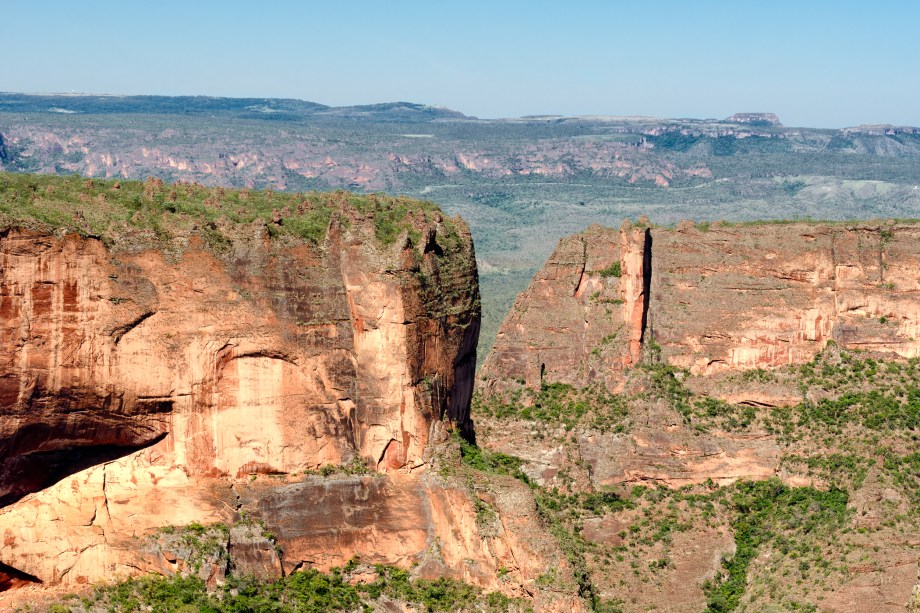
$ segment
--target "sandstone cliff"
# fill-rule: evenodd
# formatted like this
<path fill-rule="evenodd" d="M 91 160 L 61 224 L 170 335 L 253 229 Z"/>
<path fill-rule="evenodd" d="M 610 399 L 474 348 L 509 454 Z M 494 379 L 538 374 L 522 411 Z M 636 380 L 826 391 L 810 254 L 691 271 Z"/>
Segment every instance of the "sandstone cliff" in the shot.
<path fill-rule="evenodd" d="M 647 230 L 627 228 L 620 232 L 598 226 L 593 226 L 583 233 L 562 239 L 547 263 L 517 300 L 501 328 L 494 350 L 490 353 L 482 370 L 484 389 L 491 392 L 506 388 L 508 383 L 520 382 L 531 388 L 539 388 L 542 379 L 578 385 L 590 384 L 596 381 L 615 387 L 623 369 L 639 362 L 645 325 L 651 241 Z"/>
<path fill-rule="evenodd" d="M 788 610 L 806 603 L 832 611 L 902 610 L 915 582 L 916 540 L 920 494 L 916 433 L 920 423 L 920 389 L 916 384 L 920 311 L 920 274 L 916 253 L 920 223 L 880 222 L 844 224 L 788 223 L 737 226 L 683 223 L 675 229 L 637 229 L 628 222 L 619 231 L 596 226 L 562 241 L 509 313 L 479 374 L 480 396 L 473 407 L 481 446 L 519 458 L 522 472 L 540 487 L 561 492 L 557 503 L 568 528 L 583 537 L 585 566 L 600 598 L 617 600 L 624 610 Z M 757 557 L 740 563 L 751 525 L 760 511 L 770 527 L 758 533 Z M 826 504 L 822 528 L 801 519 Z M 760 507 L 750 504 L 748 491 L 769 492 Z M 809 502 L 789 511 L 782 496 Z M 836 571 L 825 560 L 838 560 Z"/>
<path fill-rule="evenodd" d="M 324 245 L 278 249 L 258 230 L 224 262 L 193 237 L 175 263 L 156 251 L 112 252 L 99 241 L 71 235 L 58 237 L 11 229 L 0 237 L 3 276 L 0 287 L 4 366 L 0 392 L 4 406 L 1 488 L 7 499 L 42 488 L 68 471 L 159 442 L 165 465 L 181 466 L 189 476 L 291 473 L 359 457 L 362 463 L 385 470 L 422 464 L 431 425 L 444 418 L 466 428 L 478 314 L 475 298 L 475 269 L 467 235 L 464 252 L 450 255 L 467 259 L 448 274 L 433 254 L 398 247 L 386 252 L 374 244 L 356 217 L 345 236 L 335 220 Z M 424 296 L 425 274 L 438 279 L 438 288 L 468 287 L 469 294 Z M 429 227 L 433 244 L 437 235 L 438 219 Z"/>
<path fill-rule="evenodd" d="M 597 380 L 616 388 L 623 367 L 637 362 L 642 347 L 655 349 L 666 363 L 701 374 L 809 362 L 831 339 L 844 348 L 865 348 L 911 358 L 920 355 L 920 313 L 916 298 L 920 280 L 915 254 L 920 225 L 892 222 L 871 224 L 823 224 L 801 223 L 732 226 L 681 224 L 676 230 L 654 229 L 642 231 L 625 225 L 619 232 L 597 226 L 563 240 L 508 315 L 481 372 L 486 394 L 518 381 L 537 388 L 541 379 L 583 385 Z"/>
<path fill-rule="evenodd" d="M 279 526 L 280 543 L 291 552 L 284 565 L 345 559 L 379 529 L 388 546 L 370 547 L 381 561 L 410 561 L 441 537 L 446 552 L 455 540 L 438 532 L 462 520 L 434 521 L 438 514 L 464 513 L 461 494 L 398 476 L 329 483 L 284 497 L 292 482 L 325 465 L 346 465 L 379 473 L 417 470 L 429 461 L 430 444 L 443 440 L 449 427 L 470 433 L 469 408 L 480 317 L 475 263 L 469 232 L 461 220 L 446 218 L 432 206 L 333 195 L 316 204 L 317 197 L 233 194 L 191 186 L 124 184 L 0 176 L 7 226 L 0 234 L 0 524 L 4 586 L 30 580 L 52 585 L 88 583 L 145 568 L 133 539 L 163 525 L 231 520 L 245 504 L 274 526 L 279 504 L 289 516 L 306 517 L 311 513 L 340 518 L 354 512 L 369 513 L 355 533 L 336 529 L 333 542 L 304 537 L 322 529 Z M 93 237 L 84 229 L 95 221 L 91 200 L 101 208 L 140 202 L 125 224 L 140 224 L 139 216 L 158 214 L 159 233 L 110 225 Z M 222 213 L 239 196 L 273 199 L 274 213 L 235 223 Z M 328 223 L 316 241 L 294 238 L 289 231 L 315 206 L 326 207 Z M 184 197 L 201 199 L 216 212 L 213 221 L 188 219 Z M 377 522 L 389 500 L 412 539 Z M 234 484 L 259 477 L 271 483 L 245 498 Z M 70 190 L 83 195 L 75 203 L 61 195 Z M 396 500 L 412 498 L 403 514 Z M 30 197 L 35 215 L 22 208 Z"/>

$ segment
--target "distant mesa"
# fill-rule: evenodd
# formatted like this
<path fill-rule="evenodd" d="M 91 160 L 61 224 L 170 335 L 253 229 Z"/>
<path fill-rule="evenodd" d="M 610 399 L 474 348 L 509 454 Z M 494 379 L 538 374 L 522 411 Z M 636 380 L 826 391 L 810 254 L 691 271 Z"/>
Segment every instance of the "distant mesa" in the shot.
<path fill-rule="evenodd" d="M 338 107 L 330 107 L 320 112 L 321 115 L 344 117 L 355 119 L 359 118 L 380 121 L 425 121 L 441 119 L 476 119 L 467 116 L 462 113 L 443 107 L 407 102 L 393 102 L 365 105 Z"/>
<path fill-rule="evenodd" d="M 755 125 L 763 125 L 780 126 L 782 125 L 777 116 L 773 113 L 759 112 L 753 113 L 737 113 L 727 118 L 726 121 L 732 123 L 737 123 Z"/>

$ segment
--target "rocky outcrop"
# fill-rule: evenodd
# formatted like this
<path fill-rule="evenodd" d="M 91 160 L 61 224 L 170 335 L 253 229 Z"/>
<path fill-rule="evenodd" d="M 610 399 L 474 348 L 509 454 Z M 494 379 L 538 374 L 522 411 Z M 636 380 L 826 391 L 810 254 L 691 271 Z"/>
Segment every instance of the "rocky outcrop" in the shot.
<path fill-rule="evenodd" d="M 598 380 L 614 390 L 622 380 L 621 369 L 637 362 L 643 348 L 655 350 L 665 362 L 698 374 L 771 367 L 810 361 L 831 339 L 841 347 L 868 349 L 910 357 L 920 356 L 920 269 L 915 262 L 920 225 L 892 222 L 854 225 L 800 223 L 739 226 L 682 224 L 676 229 L 637 230 L 627 226 L 619 232 L 598 227 L 562 240 L 549 261 L 518 299 L 499 332 L 495 347 L 481 370 L 486 395 L 520 382 L 533 388 L 542 379 L 581 386 Z M 602 268 L 613 265 L 621 276 L 605 276 Z"/>
<path fill-rule="evenodd" d="M 468 368 L 478 324 L 474 263 L 467 239 L 465 268 L 455 267 L 456 278 L 443 278 L 441 287 L 467 286 L 470 295 L 455 294 L 458 303 L 438 303 L 449 296 L 422 296 L 420 271 L 442 274 L 435 257 L 395 248 L 390 254 L 378 249 L 357 227 L 344 236 L 334 228 L 323 249 L 274 250 L 264 236 L 241 246 L 229 263 L 222 262 L 195 238 L 175 263 L 159 252 L 111 252 L 99 241 L 69 236 L 62 239 L 9 229 L 0 240 L 3 277 L 0 281 L 0 331 L 2 335 L 0 393 L 6 414 L 1 424 L 2 492 L 7 498 L 36 490 L 69 470 L 171 437 L 161 446 L 172 465 L 181 465 L 192 476 L 296 472 L 359 456 L 363 462 L 386 469 L 421 464 L 431 424 L 446 417 L 463 426 L 469 417 L 463 405 L 472 384 Z"/>
<path fill-rule="evenodd" d="M 727 118 L 725 121 L 731 123 L 778 126 L 782 126 L 776 114 L 767 112 L 747 112 L 745 113 L 737 113 Z"/>
<path fill-rule="evenodd" d="M 163 525 L 228 521 L 243 506 L 233 484 L 267 474 L 293 480 L 324 465 L 355 464 L 373 472 L 414 471 L 429 462 L 429 443 L 446 437 L 447 425 L 470 433 L 469 406 L 480 316 L 475 263 L 469 234 L 463 222 L 428 211 L 410 212 L 402 236 L 389 245 L 376 238 L 373 216 L 343 204 L 336 212 L 321 244 L 273 240 L 259 222 L 241 232 L 227 251 L 218 255 L 196 234 L 175 237 L 169 245 L 154 250 L 140 237 L 123 236 L 114 246 L 93 238 L 6 228 L 0 238 L 0 528 L 4 544 L 0 558 L 3 586 L 33 578 L 47 585 L 88 583 L 146 569 L 135 538 Z M 351 496 L 328 502 L 323 511 L 337 518 L 372 498 L 378 480 L 354 485 Z M 392 550 L 381 550 L 381 560 L 405 561 L 421 554 L 426 540 L 402 544 L 394 537 Z M 410 513 L 412 527 L 428 535 L 428 512 Z M 260 508 L 278 497 L 265 487 L 252 508 Z M 311 493 L 286 502 L 294 507 L 319 503 Z M 321 551 L 301 544 L 300 560 L 312 560 Z M 337 541 L 343 552 L 356 549 L 346 534 Z M 366 528 L 373 530 L 377 511 L 369 507 Z"/>
<path fill-rule="evenodd" d="M 892 414 L 915 414 L 913 376 L 898 374 L 914 365 L 920 321 L 920 271 L 916 256 L 920 224 L 893 222 L 841 224 L 792 223 L 736 226 L 684 223 L 673 229 L 652 228 L 639 235 L 629 224 L 619 231 L 595 227 L 561 241 L 554 254 L 514 305 L 480 374 L 484 399 L 477 406 L 477 439 L 484 448 L 517 457 L 528 480 L 547 490 L 564 492 L 573 531 L 597 548 L 585 557 L 588 573 L 601 598 L 616 598 L 626 611 L 730 609 L 712 588 L 724 580 L 727 559 L 737 561 L 747 517 L 761 512 L 746 504 L 731 511 L 732 519 L 710 521 L 720 511 L 706 510 L 707 521 L 694 524 L 693 513 L 678 510 L 688 499 L 717 492 L 727 500 L 764 479 L 804 497 L 845 493 L 845 523 L 795 539 L 821 538 L 820 557 L 842 559 L 846 554 L 828 549 L 846 534 L 858 535 L 846 548 L 857 553 L 830 586 L 800 573 L 808 567 L 782 545 L 760 550 L 744 573 L 742 609 L 790 609 L 800 605 L 768 604 L 763 585 L 776 585 L 785 598 L 807 602 L 833 611 L 902 610 L 915 582 L 916 543 L 900 535 L 916 533 L 916 517 L 907 510 L 916 499 L 917 475 L 881 476 L 900 457 L 916 457 L 914 422 L 893 420 Z M 614 301 L 623 310 L 603 309 L 579 296 L 578 287 L 590 287 L 596 300 Z M 640 276 L 630 261 L 632 253 L 646 253 Z M 645 509 L 637 501 L 636 492 L 656 492 Z M 778 517 L 783 503 L 769 501 L 770 518 Z M 673 514 L 667 519 L 653 519 L 665 507 Z M 573 500 L 591 500 L 575 512 Z M 655 569 L 649 577 L 639 577 L 643 568 Z M 594 501 L 610 500 L 608 511 Z M 804 510 L 791 513 L 797 525 Z"/>
<path fill-rule="evenodd" d="M 631 380 L 629 366 L 660 362 L 692 373 L 694 393 L 758 409 L 796 405 L 802 393 L 787 384 L 727 381 L 733 373 L 809 362 L 833 340 L 841 348 L 865 349 L 908 358 L 920 355 L 920 270 L 915 257 L 920 225 L 893 222 L 853 225 L 800 223 L 739 226 L 682 224 L 675 229 L 637 229 L 627 224 L 619 231 L 596 226 L 560 242 L 552 257 L 518 298 L 480 372 L 480 388 L 485 400 L 505 398 L 516 390 L 531 389 L 522 397 L 527 404 L 545 384 L 564 383 L 580 388 L 598 384 L 612 392 L 629 392 L 633 425 L 629 432 L 583 431 L 571 437 L 574 450 L 536 444 L 521 433 L 522 424 L 496 419 L 482 439 L 488 446 L 526 459 L 525 471 L 539 484 L 556 487 L 559 476 L 588 465 L 585 484 L 595 488 L 624 483 L 659 483 L 675 486 L 712 481 L 724 484 L 740 479 L 764 479 L 780 472 L 780 453 L 775 435 L 763 431 L 741 435 L 717 431 L 697 432 L 672 405 L 634 400 L 647 386 L 641 374 Z"/>
<path fill-rule="evenodd" d="M 27 568 L 46 585 L 80 586 L 100 580 L 146 573 L 193 572 L 208 582 L 222 580 L 231 561 L 235 572 L 273 578 L 307 567 L 328 570 L 358 556 L 365 562 L 414 567 L 417 575 L 429 578 L 449 576 L 492 590 L 502 590 L 518 596 L 534 592 L 534 580 L 549 568 L 564 564 L 551 538 L 543 535 L 527 486 L 513 480 L 494 485 L 491 504 L 501 512 L 501 521 L 491 531 L 478 527 L 475 501 L 466 490 L 427 472 L 345 476 L 263 476 L 253 479 L 190 479 L 179 469 L 167 469 L 150 463 L 152 448 L 81 472 L 0 511 L 5 537 L 4 558 L 12 567 Z M 219 548 L 189 553 L 187 542 L 156 529 L 193 523 L 227 525 L 243 517 L 273 535 L 271 543 L 257 530 L 233 526 L 225 535 L 212 528 L 198 536 L 201 541 L 218 539 Z"/>
<path fill-rule="evenodd" d="M 580 385 L 598 382 L 615 388 L 624 368 L 639 362 L 646 323 L 651 239 L 648 230 L 626 226 L 618 231 L 595 225 L 580 234 L 562 239 L 547 263 L 517 300 L 499 332 L 494 351 L 488 357 L 482 369 L 483 388 L 487 394 L 506 390 L 509 384 L 519 384 L 538 389 L 542 380 Z"/>

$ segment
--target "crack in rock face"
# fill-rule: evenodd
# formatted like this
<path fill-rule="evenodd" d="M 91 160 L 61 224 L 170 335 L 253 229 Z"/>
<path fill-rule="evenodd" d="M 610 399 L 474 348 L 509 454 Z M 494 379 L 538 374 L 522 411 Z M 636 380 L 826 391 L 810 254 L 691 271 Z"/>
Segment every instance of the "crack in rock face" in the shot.
<path fill-rule="evenodd" d="M 881 225 L 766 224 L 740 227 L 682 224 L 676 230 L 591 227 L 582 233 L 564 238 L 525 292 L 521 294 L 500 329 L 497 340 L 479 375 L 486 396 L 513 388 L 518 381 L 535 390 L 543 379 L 582 387 L 597 381 L 616 391 L 622 383 L 624 368 L 637 364 L 651 343 L 668 364 L 702 375 L 809 362 L 832 339 L 844 348 L 866 348 L 908 358 L 920 356 L 920 304 L 912 295 L 920 280 L 916 257 L 920 224 L 893 223 Z"/>

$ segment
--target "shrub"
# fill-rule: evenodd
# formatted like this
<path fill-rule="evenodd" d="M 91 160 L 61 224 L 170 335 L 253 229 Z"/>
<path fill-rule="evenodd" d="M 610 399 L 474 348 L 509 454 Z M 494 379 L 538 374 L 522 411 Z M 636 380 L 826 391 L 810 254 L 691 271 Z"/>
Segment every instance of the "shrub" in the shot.
<path fill-rule="evenodd" d="M 621 263 L 619 260 L 614 262 L 606 268 L 599 271 L 598 270 L 598 274 L 603 277 L 621 277 L 622 274 Z"/>

